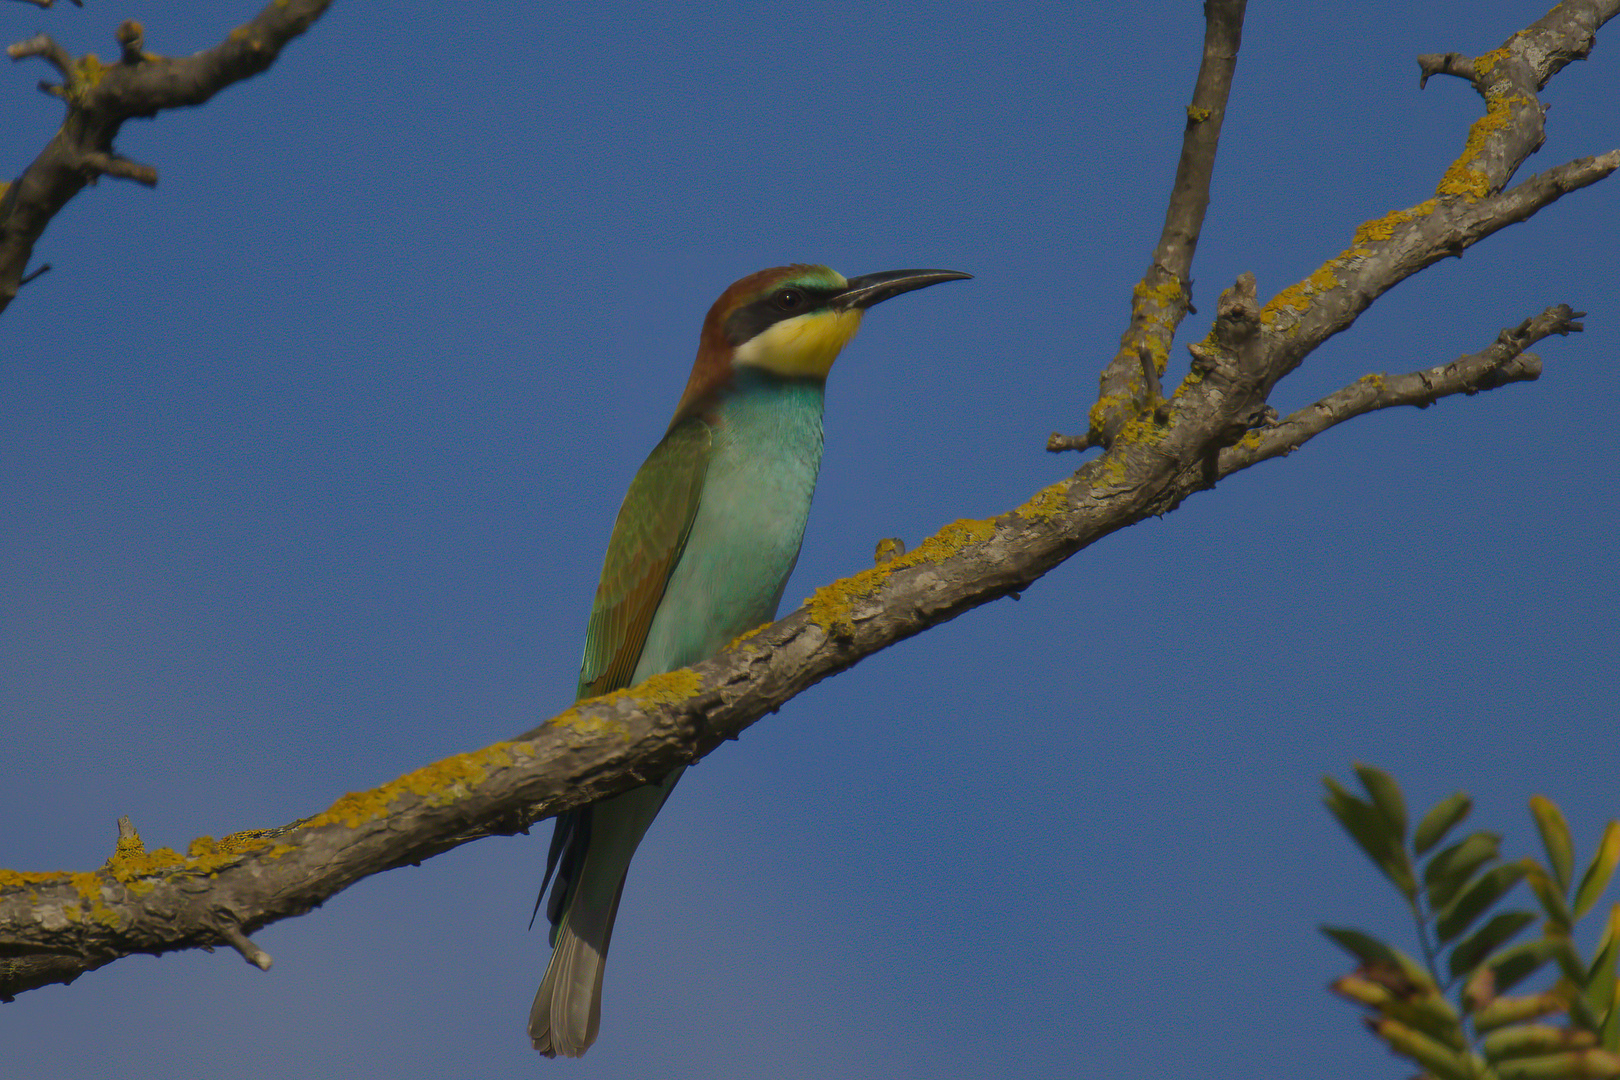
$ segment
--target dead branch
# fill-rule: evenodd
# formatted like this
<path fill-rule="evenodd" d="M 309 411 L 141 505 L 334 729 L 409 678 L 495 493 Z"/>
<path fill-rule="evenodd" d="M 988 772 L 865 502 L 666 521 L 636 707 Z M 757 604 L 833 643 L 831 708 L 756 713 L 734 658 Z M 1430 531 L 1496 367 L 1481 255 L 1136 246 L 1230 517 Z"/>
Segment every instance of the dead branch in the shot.
<path fill-rule="evenodd" d="M 332 0 L 276 0 L 215 47 L 185 58 L 160 58 L 143 51 L 144 31 L 138 22 L 126 21 L 116 33 L 122 56 L 114 65 L 103 64 L 93 53 L 76 59 L 44 33 L 7 49 L 13 61 L 39 57 L 52 64 L 63 82 L 40 84 L 42 90 L 65 101 L 68 112 L 59 131 L 16 181 L 0 186 L 0 311 L 5 310 L 21 286 L 38 275 L 26 271 L 35 246 L 53 217 L 84 187 L 104 175 L 156 185 L 157 169 L 118 156 L 112 144 L 125 120 L 152 116 L 163 110 L 202 104 L 223 88 L 267 69 L 289 41 L 303 33 L 326 9 Z"/>

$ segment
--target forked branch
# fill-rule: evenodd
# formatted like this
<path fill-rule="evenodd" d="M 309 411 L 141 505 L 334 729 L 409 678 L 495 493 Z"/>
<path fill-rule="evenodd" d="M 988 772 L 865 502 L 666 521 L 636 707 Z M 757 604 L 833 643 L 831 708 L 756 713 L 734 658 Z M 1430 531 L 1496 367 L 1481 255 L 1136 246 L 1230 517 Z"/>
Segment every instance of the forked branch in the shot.
<path fill-rule="evenodd" d="M 1538 380 L 1542 372 L 1542 359 L 1526 350 L 1545 337 L 1581 332 L 1583 312 L 1574 311 L 1567 305 L 1556 305 L 1500 334 L 1488 348 L 1443 365 L 1399 375 L 1371 374 L 1259 431 L 1220 453 L 1220 475 L 1225 476 L 1271 458 L 1289 454 L 1320 433 L 1363 414 L 1395 407 L 1427 408 L 1442 398 L 1459 394 L 1470 395 L 1514 383 Z"/>
<path fill-rule="evenodd" d="M 164 58 L 144 52 L 144 32 L 140 24 L 127 20 L 116 33 L 121 59 L 108 66 L 92 54 L 76 59 L 46 34 L 10 46 L 7 51 L 14 61 L 38 57 L 48 62 L 62 78 L 60 83 L 41 82 L 41 89 L 65 102 L 68 113 L 60 129 L 19 178 L 10 184 L 0 184 L 0 312 L 7 307 L 22 285 L 37 275 L 26 270 L 34 248 L 52 218 L 85 186 L 103 175 L 156 185 L 157 169 L 117 155 L 112 145 L 124 121 L 134 117 L 149 117 L 163 110 L 202 104 L 226 86 L 268 69 L 287 43 L 305 31 L 327 8 L 331 0 L 276 0 L 214 47 L 186 58 Z"/>

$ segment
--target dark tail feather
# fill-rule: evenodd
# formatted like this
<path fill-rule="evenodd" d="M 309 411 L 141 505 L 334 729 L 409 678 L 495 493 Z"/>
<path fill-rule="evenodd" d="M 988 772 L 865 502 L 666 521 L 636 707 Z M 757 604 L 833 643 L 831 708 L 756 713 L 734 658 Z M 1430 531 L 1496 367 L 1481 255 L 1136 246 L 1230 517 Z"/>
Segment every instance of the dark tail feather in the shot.
<path fill-rule="evenodd" d="M 549 846 L 545 870 L 529 924 L 531 930 L 542 904 L 546 901 L 547 887 L 556 871 L 556 883 L 549 902 L 546 906 L 549 922 L 553 928 L 553 940 L 571 885 L 576 879 L 589 842 L 591 827 L 591 804 L 564 812 L 555 818 L 553 835 Z"/>

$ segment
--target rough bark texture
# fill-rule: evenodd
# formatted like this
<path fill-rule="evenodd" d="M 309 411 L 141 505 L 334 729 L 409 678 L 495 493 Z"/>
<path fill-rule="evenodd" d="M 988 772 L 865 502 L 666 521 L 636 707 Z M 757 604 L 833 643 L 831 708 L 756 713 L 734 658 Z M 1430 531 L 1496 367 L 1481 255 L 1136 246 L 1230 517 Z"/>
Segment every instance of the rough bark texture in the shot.
<path fill-rule="evenodd" d="M 130 20 L 120 25 L 116 36 L 122 55 L 109 66 L 92 54 L 75 59 L 44 33 L 7 49 L 11 59 L 44 58 L 62 75 L 62 84 L 41 83 L 41 89 L 65 101 L 68 111 L 61 128 L 18 179 L 0 187 L 0 312 L 10 304 L 21 286 L 43 271 L 26 272 L 34 247 L 52 218 L 85 186 L 105 175 L 156 185 L 157 170 L 117 155 L 112 144 L 125 120 L 151 116 L 162 110 L 202 104 L 226 86 L 268 69 L 287 42 L 303 33 L 325 10 L 332 0 L 276 0 L 215 47 L 187 58 L 164 58 L 143 51 L 144 28 Z"/>
<path fill-rule="evenodd" d="M 1209 188 L 1240 44 L 1246 0 L 1213 0 L 1205 5 L 1206 31 L 1200 68 L 1186 116 L 1183 145 L 1161 235 L 1146 275 L 1133 291 L 1131 321 L 1121 340 L 1119 350 L 1100 375 L 1098 400 L 1090 411 L 1088 432 L 1051 449 L 1083 449 L 1089 446 L 1109 447 L 1132 417 L 1152 408 L 1151 398 L 1157 398 L 1157 377 L 1165 373 L 1175 333 L 1183 318 L 1192 310 L 1192 263 L 1209 200 Z"/>
<path fill-rule="evenodd" d="M 560 810 L 622 790 L 708 752 L 806 688 L 895 643 L 987 602 L 1024 589 L 1063 560 L 1109 533 L 1170 510 L 1228 474 L 1295 449 L 1325 429 L 1373 409 L 1417 404 L 1537 377 L 1541 363 L 1523 350 L 1538 339 L 1579 330 L 1578 314 L 1561 305 L 1519 324 L 1478 354 L 1412 374 L 1368 377 L 1279 422 L 1266 404 L 1270 390 L 1316 347 L 1403 279 L 1615 170 L 1620 151 L 1561 165 L 1506 190 L 1514 171 L 1541 142 L 1542 110 L 1534 94 L 1561 66 L 1589 49 L 1596 29 L 1620 10 L 1620 0 L 1565 3 L 1492 54 L 1435 68 L 1470 77 L 1487 105 L 1431 201 L 1360 226 L 1349 248 L 1263 305 L 1248 274 L 1221 296 L 1210 335 L 1192 347 L 1193 369 L 1167 401 L 1158 392 L 1153 349 L 1125 354 L 1114 363 L 1143 376 L 1101 456 L 996 519 L 954 522 L 912 551 L 821 589 L 804 606 L 704 663 L 577 706 L 512 741 L 441 761 L 372 791 L 345 795 L 324 812 L 282 829 L 194 841 L 187 853 L 145 851 L 131 829 L 105 867 L 82 874 L 0 874 L 0 995 L 71 979 L 121 956 L 226 944 L 262 967 L 270 961 L 245 938 L 256 928 L 306 911 L 367 875 L 423 859 L 480 836 L 517 831 Z M 1206 201 L 1215 139 L 1189 134 L 1164 240 L 1138 296 L 1167 272 L 1183 288 Z M 1243 4 L 1210 2 L 1210 46 L 1195 98 L 1216 118 L 1224 108 Z M 1170 303 L 1153 332 L 1171 334 L 1181 311 Z"/>

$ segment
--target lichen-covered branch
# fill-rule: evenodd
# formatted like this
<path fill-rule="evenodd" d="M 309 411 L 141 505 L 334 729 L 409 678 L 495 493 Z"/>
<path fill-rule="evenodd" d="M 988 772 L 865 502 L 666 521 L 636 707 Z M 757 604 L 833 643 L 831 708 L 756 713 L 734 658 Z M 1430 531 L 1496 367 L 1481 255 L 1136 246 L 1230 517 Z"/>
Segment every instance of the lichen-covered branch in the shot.
<path fill-rule="evenodd" d="M 325 810 L 282 829 L 194 839 L 185 851 L 147 850 L 131 829 L 103 868 L 84 873 L 0 873 L 0 997 L 73 977 L 126 955 L 227 944 L 261 967 L 270 962 L 249 936 L 269 923 L 303 913 L 370 874 L 423 859 L 478 837 L 523 830 L 544 816 L 627 789 L 706 753 L 807 688 L 888 646 L 1029 585 L 1076 552 L 1113 532 L 1169 511 L 1230 473 L 1301 444 L 1322 429 L 1373 409 L 1428 401 L 1534 377 L 1540 364 L 1523 350 L 1543 336 L 1579 330 L 1576 313 L 1560 306 L 1526 322 L 1480 353 L 1425 372 L 1360 382 L 1278 423 L 1267 401 L 1274 386 L 1313 348 L 1402 278 L 1615 169 L 1615 154 L 1568 163 L 1504 191 L 1532 122 L 1539 140 L 1540 109 L 1511 105 L 1485 130 L 1479 124 L 1449 175 L 1483 170 L 1484 188 L 1441 193 L 1432 203 L 1361 227 L 1353 250 L 1263 305 L 1251 274 L 1221 294 L 1209 335 L 1191 347 L 1193 369 L 1169 398 L 1133 407 L 1101 455 L 997 518 L 953 522 L 913 549 L 821 589 L 796 612 L 739 640 L 705 663 L 581 704 L 510 741 L 441 761 L 374 789 L 343 796 Z M 1515 95 L 1553 69 L 1556 56 L 1590 45 L 1590 30 L 1612 15 L 1620 0 L 1571 1 L 1506 46 L 1485 71 L 1516 71 Z M 1154 353 L 1137 350 L 1130 359 L 1143 394 L 1153 396 Z M 1197 223 L 1170 246 L 1190 259 Z M 1211 20 L 1243 7 L 1210 3 Z"/>
<path fill-rule="evenodd" d="M 1270 425 L 1257 429 L 1219 455 L 1219 474 L 1225 476 L 1271 458 L 1287 455 L 1326 430 L 1366 413 L 1402 406 L 1426 408 L 1442 398 L 1458 394 L 1471 395 L 1517 382 L 1535 381 L 1542 373 L 1542 360 L 1527 349 L 1548 336 L 1580 332 L 1584 325 L 1578 321 L 1585 313 L 1573 311 L 1568 305 L 1557 305 L 1500 333 L 1490 347 L 1440 366 L 1399 375 L 1371 374 Z"/>
<path fill-rule="evenodd" d="M 1049 450 L 1108 447 L 1133 415 L 1151 405 L 1139 358 L 1146 355 L 1159 375 L 1166 371 L 1170 348 L 1182 319 L 1191 311 L 1191 269 L 1207 206 L 1219 141 L 1241 41 L 1246 0 L 1210 0 L 1205 4 L 1206 28 L 1201 64 L 1186 117 L 1183 144 L 1160 238 L 1147 272 L 1132 292 L 1131 321 L 1121 340 L 1119 350 L 1100 375 L 1098 399 L 1088 414 L 1088 430 L 1084 436 L 1055 436 Z"/>
<path fill-rule="evenodd" d="M 1521 221 L 1570 190 L 1602 179 L 1620 165 L 1620 150 L 1554 167 L 1510 190 L 1504 190 L 1525 159 L 1543 144 L 1544 110 L 1536 95 L 1554 73 L 1591 50 L 1597 29 L 1620 12 L 1620 0 L 1568 0 L 1493 51 L 1466 63 L 1455 56 L 1423 58 L 1439 72 L 1471 71 L 1471 82 L 1485 101 L 1485 113 L 1472 124 L 1462 149 L 1438 182 L 1435 198 L 1359 226 L 1349 247 L 1268 301 L 1262 316 L 1269 382 L 1280 380 L 1326 339 L 1348 327 L 1378 297 L 1423 268 L 1462 251 L 1505 226 Z"/>
<path fill-rule="evenodd" d="M 19 178 L 9 184 L 0 184 L 0 312 L 5 309 L 31 275 L 26 268 L 35 246 L 51 219 L 82 189 L 104 174 L 152 185 L 158 180 L 155 168 L 122 158 L 111 145 L 126 119 L 151 116 L 162 110 L 201 104 L 228 85 L 268 69 L 287 43 L 305 31 L 326 9 L 332 0 L 276 0 L 214 47 L 186 58 L 163 58 L 144 51 L 142 26 L 127 20 L 116 33 L 121 55 L 115 63 L 105 64 L 93 54 L 76 59 L 43 33 L 7 48 L 13 61 L 39 57 L 51 64 L 63 78 L 60 84 L 42 83 L 40 87 L 66 103 L 67 115 L 60 129 Z"/>

